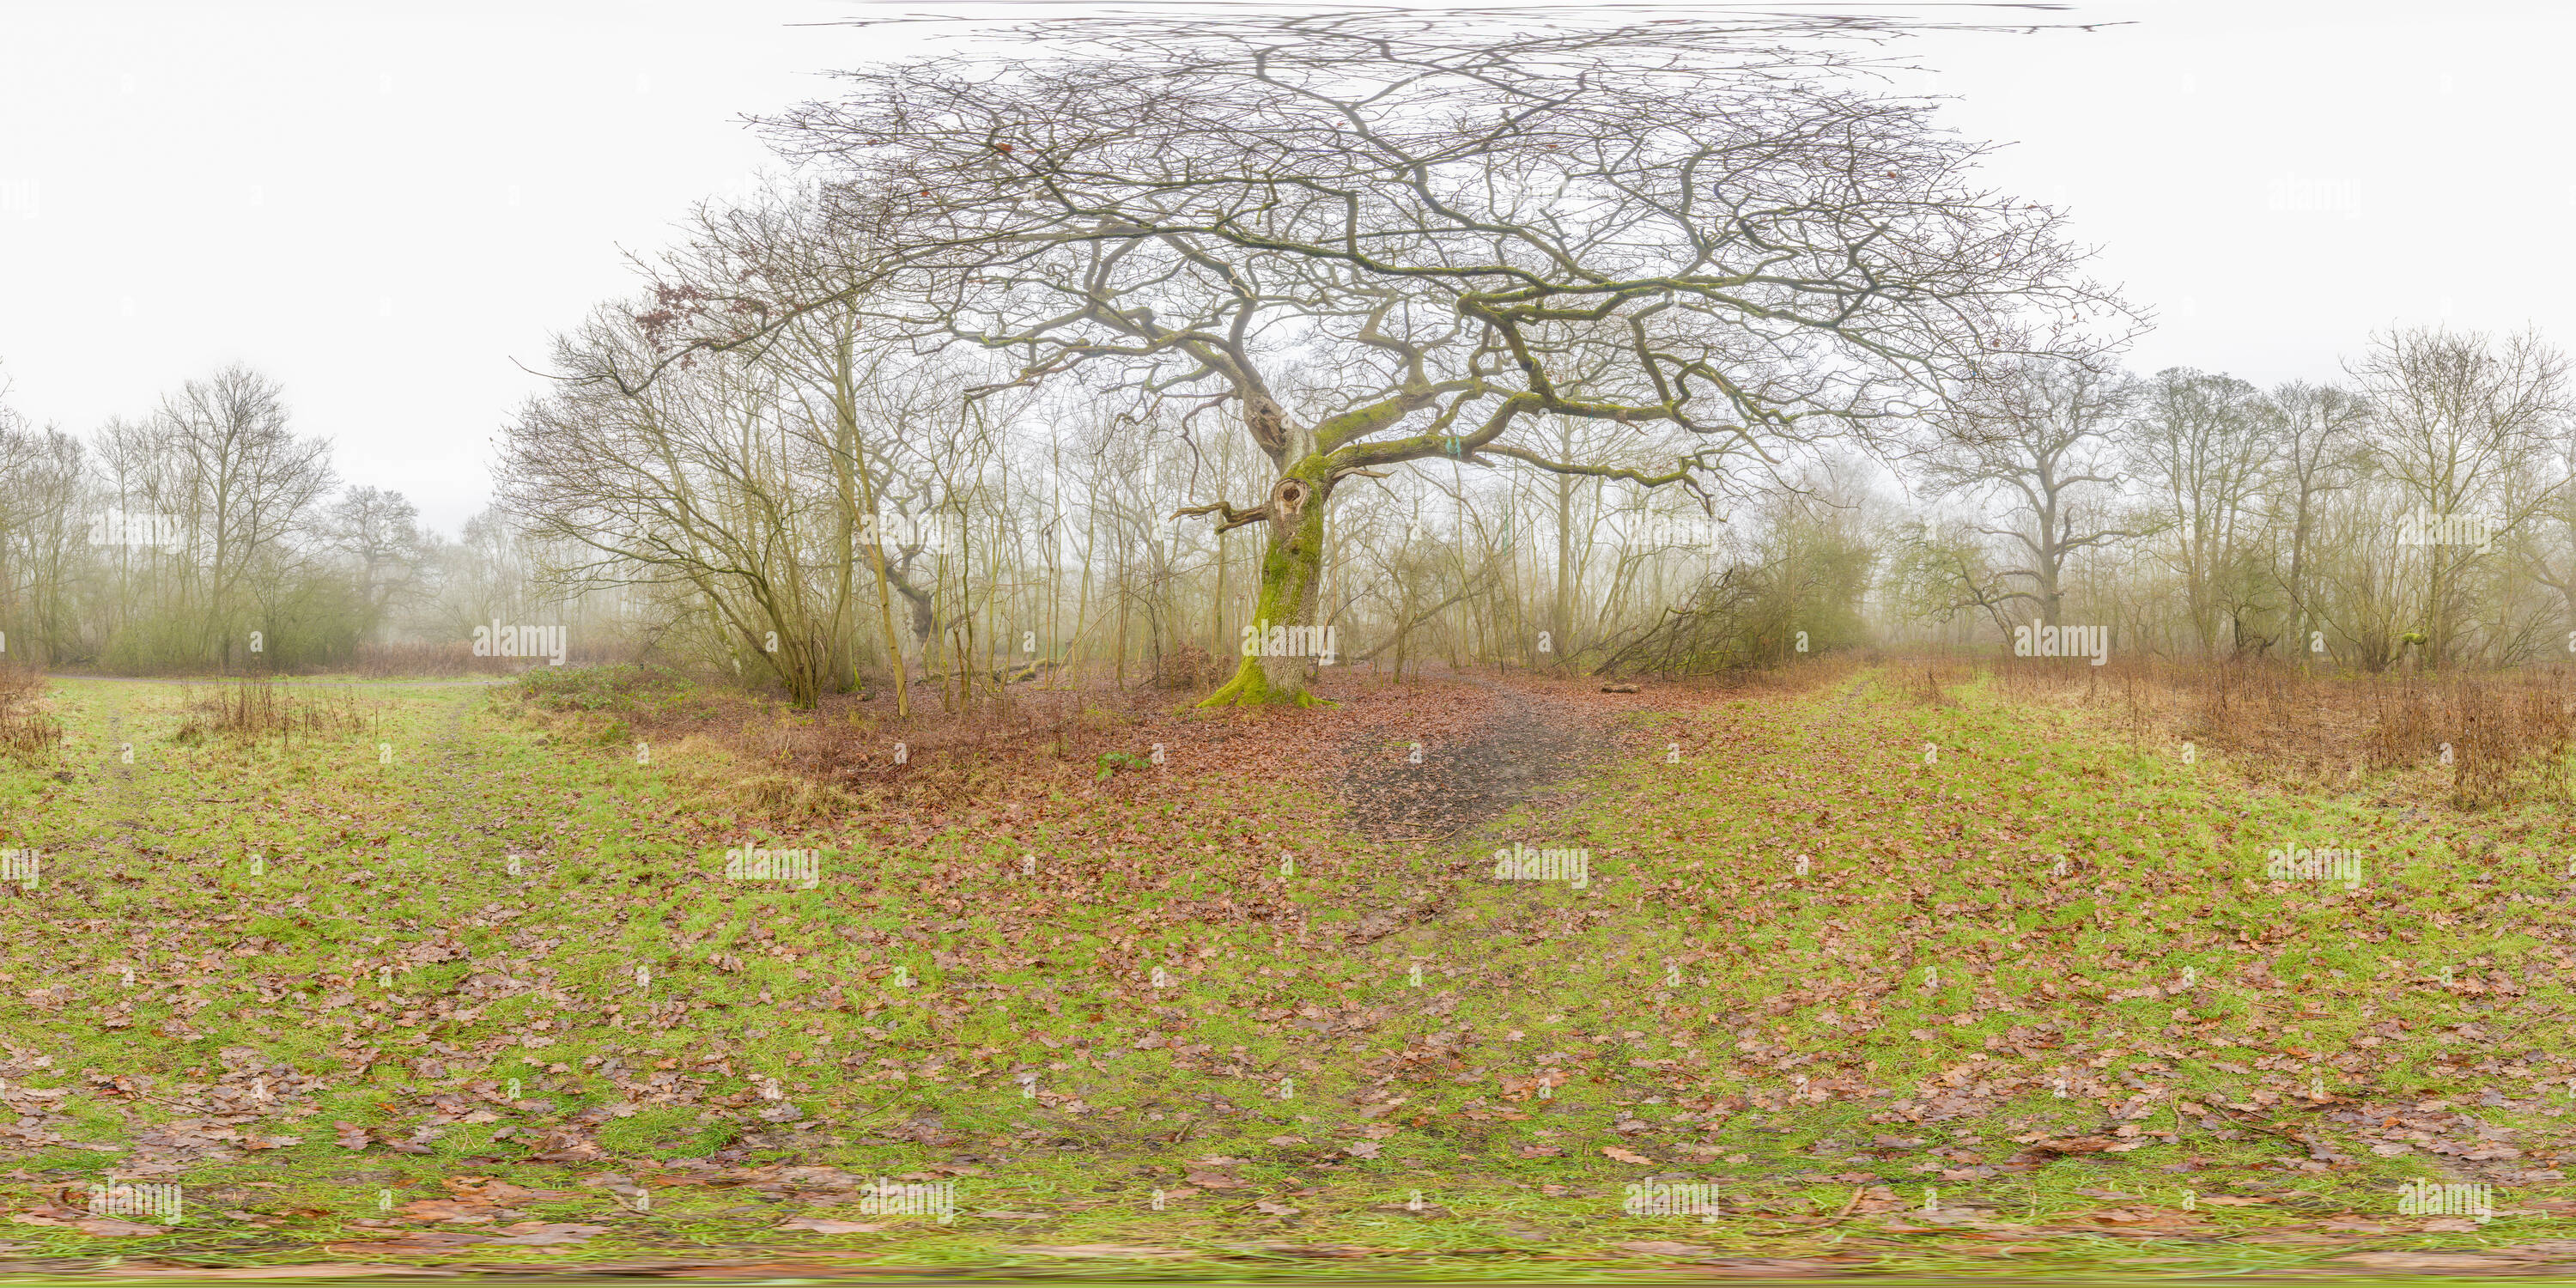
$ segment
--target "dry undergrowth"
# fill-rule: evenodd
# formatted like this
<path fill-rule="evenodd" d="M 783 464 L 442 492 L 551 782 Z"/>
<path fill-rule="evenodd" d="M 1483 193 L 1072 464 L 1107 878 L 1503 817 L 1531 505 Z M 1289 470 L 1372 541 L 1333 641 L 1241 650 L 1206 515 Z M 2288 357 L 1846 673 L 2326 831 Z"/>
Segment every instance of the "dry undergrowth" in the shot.
<path fill-rule="evenodd" d="M 2489 672 L 2353 674 L 2256 661 L 2175 662 L 2148 658 L 2119 658 L 2099 667 L 2081 661 L 1988 660 L 1983 668 L 2003 695 L 2112 718 L 2138 748 L 2189 742 L 2200 751 L 2220 753 L 2250 781 L 2306 790 L 2350 791 L 2388 772 L 2434 771 L 2447 781 L 2448 803 L 2463 810 L 2570 799 L 2567 757 L 2576 746 L 2576 673 L 2560 666 Z M 1949 673 L 1965 679 L 1975 665 L 1954 660 L 1907 662 L 1908 675 Z"/>
<path fill-rule="evenodd" d="M 45 680 L 36 670 L 0 666 L 0 747 L 20 757 L 35 758 L 49 753 L 60 745 L 64 736 L 61 724 L 44 712 Z"/>
<path fill-rule="evenodd" d="M 182 743 L 193 743 L 214 735 L 250 743 L 273 736 L 290 743 L 297 738 L 333 737 L 367 729 L 371 715 L 348 690 L 287 685 L 245 677 L 201 693 L 193 684 L 181 687 L 182 721 L 174 737 Z"/>

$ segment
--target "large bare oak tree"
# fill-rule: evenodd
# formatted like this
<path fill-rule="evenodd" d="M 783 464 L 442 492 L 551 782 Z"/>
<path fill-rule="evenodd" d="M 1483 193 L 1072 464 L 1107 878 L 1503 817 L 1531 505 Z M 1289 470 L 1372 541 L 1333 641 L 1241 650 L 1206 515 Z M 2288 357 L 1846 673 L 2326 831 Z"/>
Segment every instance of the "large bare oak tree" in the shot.
<path fill-rule="evenodd" d="M 1439 457 L 1697 489 L 1834 432 L 1872 438 L 1911 421 L 1996 356 L 2077 351 L 2119 304 L 2084 277 L 2055 211 L 1980 187 L 1977 145 L 1938 128 L 1929 103 L 1884 94 L 1865 74 L 1870 24 L 1686 19 L 1585 27 L 1377 14 L 1037 23 L 957 53 L 845 72 L 842 92 L 769 122 L 785 152 L 813 164 L 856 269 L 846 295 L 867 297 L 890 337 L 985 346 L 1017 359 L 1016 384 L 1080 384 L 1101 399 L 1141 397 L 1237 423 L 1274 467 L 1266 496 L 1204 498 L 1220 529 L 1265 527 L 1257 619 L 1291 627 L 1313 622 L 1332 494 L 1345 479 Z M 1617 424 L 1664 455 L 1656 467 L 1559 458 L 1543 430 L 1562 416 Z M 1308 657 L 1248 657 L 1209 704 L 1304 701 Z M 698 337 L 695 348 L 751 345 L 807 303 L 763 304 L 758 324 Z"/>

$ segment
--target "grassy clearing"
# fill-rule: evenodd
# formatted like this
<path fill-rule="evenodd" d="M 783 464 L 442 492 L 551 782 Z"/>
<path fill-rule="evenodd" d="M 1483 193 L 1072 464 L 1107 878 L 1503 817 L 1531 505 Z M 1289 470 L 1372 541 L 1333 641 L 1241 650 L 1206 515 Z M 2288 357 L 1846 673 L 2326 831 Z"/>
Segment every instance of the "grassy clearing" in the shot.
<path fill-rule="evenodd" d="M 18 1222 L 0 1236 L 30 1269 L 90 1257 L 573 1265 L 793 1259 L 934 1267 L 1124 1263 L 1130 1271 L 1616 1275 L 1660 1265 L 1773 1258 L 1783 1272 L 2158 1268 L 2242 1272 L 2478 1246 L 2524 1262 L 2557 1261 L 2568 1097 L 2567 817 L 2548 803 L 2457 813 L 2438 766 L 2380 770 L 2329 793 L 2181 746 L 2102 697 L 1887 670 L 1730 696 L 1652 695 L 1582 793 L 1544 796 L 1457 844 L 1363 842 L 1302 761 L 1240 754 L 1369 710 L 1209 721 L 1239 740 L 1096 768 L 1081 756 L 998 789 L 956 774 L 938 811 L 897 793 L 787 788 L 720 738 L 653 733 L 690 696 L 675 684 L 570 672 L 511 690 L 387 687 L 275 696 L 301 718 L 216 720 L 203 690 L 76 680 L 51 692 L 63 743 L 0 772 L 0 844 L 41 851 L 40 881 L 6 893 L 5 1149 Z M 84 1230 L 78 1186 L 113 1176 L 184 1184 L 187 1220 L 163 1233 Z M 2398 1212 L 2395 1187 L 2411 1178 L 2494 1187 L 2492 1224 Z M 1402 718 L 1312 753 L 1437 762 L 1457 731 L 1409 739 Z M 1627 1216 L 1627 1185 L 1715 1185 L 1722 1216 Z M 2359 882 L 2266 879 L 2271 849 L 2357 851 Z M 953 1187 L 954 1219 L 866 1210 L 874 1179 Z M 1583 886 L 1561 879 L 1494 879 L 1495 849 L 1583 852 Z"/>

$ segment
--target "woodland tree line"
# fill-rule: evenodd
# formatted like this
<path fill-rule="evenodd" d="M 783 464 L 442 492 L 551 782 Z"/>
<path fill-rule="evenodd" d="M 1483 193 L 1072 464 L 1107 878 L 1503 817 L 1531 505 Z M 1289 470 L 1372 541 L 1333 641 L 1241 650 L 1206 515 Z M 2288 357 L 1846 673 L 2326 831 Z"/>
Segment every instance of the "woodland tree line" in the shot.
<path fill-rule="evenodd" d="M 1298 701 L 1317 665 L 1493 665 L 1700 673 L 1866 644 L 1998 645 L 2020 624 L 2107 626 L 2118 650 L 2357 668 L 2504 666 L 2562 656 L 2576 638 L 2576 441 L 2564 356 L 2538 337 L 2399 326 L 2360 342 L 2336 381 L 2270 387 L 2188 368 L 2133 375 L 2119 357 L 2144 321 L 2083 271 L 2057 212 L 1977 185 L 1979 146 L 1869 78 L 1868 31 L 1722 19 L 1452 36 L 1436 23 L 1386 14 L 1026 27 L 1050 55 L 970 49 L 844 73 L 844 92 L 766 122 L 790 170 L 755 198 L 699 208 L 637 282 L 557 338 L 551 384 L 504 425 L 492 507 L 454 539 L 426 530 L 398 492 L 343 484 L 274 381 L 239 367 L 183 383 L 147 414 L 74 434 L 0 413 L 0 640 L 17 664 L 164 672 L 467 664 L 476 625 L 564 625 L 575 657 L 703 667 L 808 703 L 859 688 L 955 709 L 995 685 L 1093 676 L 1216 690 L 1212 702 Z M 1299 627 L 1299 656 L 1256 648 L 1268 626 Z"/>
<path fill-rule="evenodd" d="M 1082 664 L 1134 682 L 1206 683 L 1254 623 L 1261 536 L 1172 518 L 1198 495 L 1259 486 L 1262 466 L 1232 434 L 1144 433 L 1114 416 L 1035 400 L 965 409 L 953 391 L 978 377 L 948 361 L 878 358 L 848 419 L 780 417 L 831 389 L 749 385 L 735 364 L 711 362 L 652 388 L 658 411 L 611 444 L 585 439 L 577 473 L 503 478 L 503 503 L 452 538 L 425 529 L 399 492 L 340 484 L 321 438 L 294 434 L 282 390 L 239 367 L 184 384 L 151 413 L 78 436 L 0 414 L 0 629 L 15 663 L 137 672 L 345 667 L 372 645 L 419 664 L 453 663 L 487 622 L 567 624 L 580 657 L 710 666 L 807 695 L 893 681 L 892 654 L 940 688 Z M 2576 627 L 2576 440 L 2563 357 L 2535 337 L 2411 329 L 2378 337 L 2337 384 L 2254 385 L 2185 367 L 2144 375 L 2034 366 L 1886 461 L 1824 447 L 1703 509 L 1689 492 L 1456 460 L 1412 463 L 1339 495 L 1317 620 L 1335 628 L 1337 664 L 1596 667 L 1616 655 L 1643 669 L 1720 670 L 1861 644 L 2003 646 L 2020 623 L 2109 625 L 2117 648 L 2174 657 L 2267 657 L 2374 672 L 2399 664 L 2494 667 L 2561 658 Z M 1645 469 L 1652 460 L 1594 425 L 1557 425 L 1568 452 Z M 643 331 L 630 305 L 601 310 L 592 336 Z M 855 446 L 839 471 L 827 432 L 838 424 Z"/>

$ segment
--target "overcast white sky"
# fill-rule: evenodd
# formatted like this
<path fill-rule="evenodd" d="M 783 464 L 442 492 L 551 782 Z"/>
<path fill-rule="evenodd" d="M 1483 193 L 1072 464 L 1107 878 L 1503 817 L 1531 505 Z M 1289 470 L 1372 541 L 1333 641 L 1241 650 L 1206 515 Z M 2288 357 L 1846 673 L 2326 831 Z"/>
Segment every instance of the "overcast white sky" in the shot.
<path fill-rule="evenodd" d="M 344 478 L 402 490 L 448 532 L 485 503 L 493 434 L 538 381 L 548 333 L 630 286 L 620 248 L 653 248 L 694 199 L 741 186 L 768 158 L 738 119 L 818 92 L 820 71 L 885 52 L 884 37 L 814 24 L 866 9 L 858 0 L 752 0 L 395 4 L 0 0 L 0 374 L 29 418 L 86 432 L 108 415 L 146 411 L 165 387 L 239 359 L 283 381 L 302 430 L 332 437 Z M 2563 54 L 2576 42 L 2576 6 L 2283 0 L 2134 0 L 2080 5 L 2067 19 L 2133 22 L 2088 33 L 1924 38 L 1912 55 L 1941 69 L 1930 89 L 1959 97 L 1949 120 L 1970 135 L 2014 143 L 1991 167 L 2000 185 L 2069 207 L 2104 276 L 2159 317 L 2133 366 L 2195 365 L 2256 379 L 2329 378 L 2375 327 L 2426 321 L 2498 329 L 2530 324 L 2576 344 L 2576 258 L 2563 245 L 2576 215 Z"/>

